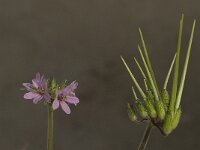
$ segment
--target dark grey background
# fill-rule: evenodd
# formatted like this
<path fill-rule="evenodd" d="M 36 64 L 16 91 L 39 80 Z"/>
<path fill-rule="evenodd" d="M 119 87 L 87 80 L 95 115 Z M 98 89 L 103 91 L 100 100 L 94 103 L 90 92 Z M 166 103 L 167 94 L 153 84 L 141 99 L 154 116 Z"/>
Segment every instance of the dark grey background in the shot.
<path fill-rule="evenodd" d="M 133 56 L 139 57 L 137 50 L 137 44 L 139 40 L 138 26 L 142 27 L 147 44 L 150 57 L 159 83 L 163 83 L 168 68 L 175 51 L 177 39 L 179 19 L 182 12 L 185 13 L 184 33 L 182 55 L 182 61 L 184 58 L 193 19 L 197 18 L 197 26 L 195 34 L 188 74 L 182 100 L 183 116 L 179 127 L 167 138 L 162 137 L 157 129 L 153 130 L 147 149 L 152 150 L 196 150 L 200 149 L 200 111 L 199 82 L 200 78 L 199 61 L 199 50 L 200 28 L 199 24 L 200 10 L 200 2 L 197 0 L 170 0 L 166 1 L 154 0 L 49 0 L 0 0 L 0 7 L 0 110 L 0 150 L 42 150 L 46 149 L 46 140 L 47 112 L 45 106 L 41 105 L 35 105 L 30 102 L 23 99 L 23 92 L 20 90 L 22 82 L 29 82 L 38 70 L 47 76 L 54 76 L 60 81 L 67 79 L 71 81 L 76 79 L 79 83 L 77 94 L 80 99 L 80 103 L 76 108 L 72 106 L 72 114 L 67 116 L 61 110 L 55 111 L 55 128 L 54 133 L 55 139 L 55 150 L 136 150 L 146 125 L 138 125 L 129 121 L 126 112 L 126 103 L 132 101 L 131 87 L 132 83 L 129 76 L 122 63 L 119 56 L 123 55 L 131 66 L 137 78 L 141 81 L 140 75 L 133 62 Z"/>

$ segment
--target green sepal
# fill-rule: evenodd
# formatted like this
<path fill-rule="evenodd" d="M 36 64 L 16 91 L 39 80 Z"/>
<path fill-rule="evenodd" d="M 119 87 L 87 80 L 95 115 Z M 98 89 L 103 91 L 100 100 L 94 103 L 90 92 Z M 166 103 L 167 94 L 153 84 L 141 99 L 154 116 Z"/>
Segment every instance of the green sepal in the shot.
<path fill-rule="evenodd" d="M 133 106 L 131 106 L 128 102 L 127 108 L 128 106 L 127 110 L 129 118 L 131 121 L 136 122 L 137 121 L 137 117 L 134 109 Z"/>
<path fill-rule="evenodd" d="M 138 110 L 138 112 L 142 118 L 147 118 L 148 116 L 148 114 L 145 108 L 140 102 L 136 101 L 136 103 L 135 103 Z"/>
<path fill-rule="evenodd" d="M 173 116 L 174 116 L 172 112 L 170 111 L 168 111 L 166 115 L 163 123 L 163 128 L 162 126 L 163 132 L 167 135 L 168 135 L 172 132 L 173 128 Z"/>
<path fill-rule="evenodd" d="M 176 110 L 173 121 L 173 125 L 172 128 L 175 129 L 178 125 L 179 124 L 182 112 L 180 107 L 179 106 L 178 110 Z"/>
<path fill-rule="evenodd" d="M 67 80 L 66 80 L 62 82 L 60 88 L 60 89 L 64 89 L 67 85 Z"/>
<path fill-rule="evenodd" d="M 53 78 L 50 83 L 50 88 L 52 89 L 56 89 L 57 88 L 57 84 L 55 79 Z"/>
<path fill-rule="evenodd" d="M 159 119 L 163 120 L 165 117 L 165 113 L 166 115 L 164 106 L 163 101 L 159 100 L 160 101 L 156 101 L 155 104 L 156 109 L 157 113 Z"/>
<path fill-rule="evenodd" d="M 55 79 L 53 78 L 51 79 L 48 80 L 48 85 L 49 89 L 48 87 L 48 92 L 51 96 L 51 101 L 48 102 L 51 103 L 54 99 L 56 95 L 57 94 L 55 94 L 58 89 L 59 88 L 57 83 Z"/>

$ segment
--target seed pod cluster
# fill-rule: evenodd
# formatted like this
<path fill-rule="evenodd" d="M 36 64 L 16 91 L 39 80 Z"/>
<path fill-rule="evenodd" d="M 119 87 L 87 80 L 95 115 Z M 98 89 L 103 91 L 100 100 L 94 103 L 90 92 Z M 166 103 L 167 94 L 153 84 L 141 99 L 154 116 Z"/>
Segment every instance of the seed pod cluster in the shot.
<path fill-rule="evenodd" d="M 143 68 L 135 57 L 134 59 L 141 74 L 144 79 L 144 84 L 145 90 L 142 89 L 140 85 L 137 81 L 131 70 L 125 61 L 122 56 L 121 58 L 125 66 L 133 81 L 134 85 L 137 89 L 140 95 L 141 95 L 141 99 L 139 99 L 133 87 L 132 88 L 133 93 L 135 102 L 134 103 L 135 108 L 133 105 L 128 104 L 128 114 L 131 121 L 138 122 L 144 122 L 144 120 L 151 121 L 153 125 L 159 129 L 163 135 L 169 135 L 178 125 L 180 121 L 182 112 L 180 104 L 187 70 L 191 49 L 196 21 L 194 20 L 187 51 L 182 73 L 180 80 L 179 79 L 179 63 L 181 46 L 183 23 L 184 16 L 182 15 L 180 22 L 179 34 L 178 39 L 177 49 L 165 79 L 164 85 L 160 90 L 157 83 L 151 64 L 146 47 L 142 32 L 139 28 L 142 45 L 142 49 L 138 44 L 138 48 L 143 64 Z M 173 80 L 172 85 L 172 90 L 170 94 L 167 89 L 168 83 L 172 70 L 174 70 Z M 144 66 L 145 72 L 143 69 Z"/>

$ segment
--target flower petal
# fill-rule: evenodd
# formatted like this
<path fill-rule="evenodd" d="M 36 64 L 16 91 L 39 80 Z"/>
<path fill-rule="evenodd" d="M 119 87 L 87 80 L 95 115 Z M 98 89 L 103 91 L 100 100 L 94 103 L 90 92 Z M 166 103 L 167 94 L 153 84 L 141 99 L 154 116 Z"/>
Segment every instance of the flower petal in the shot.
<path fill-rule="evenodd" d="M 63 91 L 65 94 L 66 95 L 67 95 L 76 89 L 78 85 L 78 82 L 74 81 L 72 83 L 66 87 Z"/>
<path fill-rule="evenodd" d="M 44 76 L 43 74 L 40 78 L 41 83 L 42 82 L 44 78 Z"/>
<path fill-rule="evenodd" d="M 34 87 L 37 88 L 39 87 L 38 83 L 36 79 L 33 79 L 32 82 Z"/>
<path fill-rule="evenodd" d="M 30 91 L 32 89 L 33 85 L 29 83 L 24 83 L 22 84 L 26 89 L 26 90 Z"/>
<path fill-rule="evenodd" d="M 38 96 L 33 99 L 33 103 L 37 104 L 38 102 L 42 100 L 43 96 L 42 96 L 38 94 Z"/>
<path fill-rule="evenodd" d="M 39 82 L 40 78 L 40 74 L 39 71 L 36 75 L 36 80 L 38 80 Z"/>
<path fill-rule="evenodd" d="M 72 91 L 76 89 L 78 85 L 78 82 L 74 81 L 68 86 L 70 87 Z"/>
<path fill-rule="evenodd" d="M 45 78 L 42 82 L 41 80 L 41 86 L 46 90 L 48 88 L 48 84 Z"/>
<path fill-rule="evenodd" d="M 61 107 L 66 114 L 70 114 L 71 112 L 71 111 L 68 105 L 63 101 L 60 102 Z"/>
<path fill-rule="evenodd" d="M 55 99 L 53 102 L 52 106 L 53 110 L 54 110 L 58 109 L 59 105 L 59 100 Z"/>
<path fill-rule="evenodd" d="M 32 99 L 38 96 L 39 94 L 31 92 L 29 92 L 25 94 L 24 97 L 26 99 Z"/>
<path fill-rule="evenodd" d="M 79 99 L 77 97 L 73 96 L 67 96 L 67 97 L 66 101 L 71 104 L 77 105 L 79 103 Z"/>
<path fill-rule="evenodd" d="M 51 97 L 49 93 L 47 93 L 43 95 L 43 97 L 44 99 L 49 101 Z"/>

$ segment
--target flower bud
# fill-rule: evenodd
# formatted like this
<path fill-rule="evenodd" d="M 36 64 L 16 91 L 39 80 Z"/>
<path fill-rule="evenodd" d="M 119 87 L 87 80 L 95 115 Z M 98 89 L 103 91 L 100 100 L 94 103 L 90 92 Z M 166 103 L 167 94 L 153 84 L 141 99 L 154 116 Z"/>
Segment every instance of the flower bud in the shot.
<path fill-rule="evenodd" d="M 162 101 L 160 100 L 158 101 L 156 101 L 155 104 L 156 109 L 158 117 L 159 117 L 159 119 L 163 120 L 165 117 L 165 109 Z"/>
<path fill-rule="evenodd" d="M 178 125 L 179 124 L 182 112 L 180 106 L 178 110 L 176 110 L 173 121 L 173 129 L 175 129 Z"/>
<path fill-rule="evenodd" d="M 135 111 L 132 106 L 128 103 L 127 107 L 128 106 L 127 112 L 128 112 L 129 119 L 134 122 L 137 121 L 137 117 Z"/>
<path fill-rule="evenodd" d="M 168 111 L 166 115 L 164 121 L 163 125 L 162 129 L 163 127 L 163 132 L 167 135 L 171 133 L 173 129 L 173 113 L 170 111 Z"/>
<path fill-rule="evenodd" d="M 144 105 L 139 102 L 136 102 L 136 106 L 141 117 L 144 118 L 148 117 L 148 114 L 144 106 L 142 106 Z"/>

